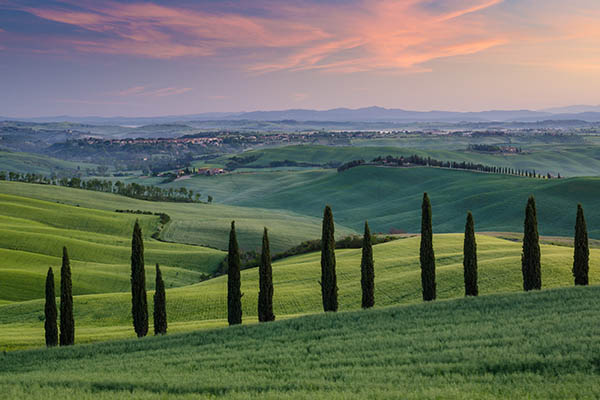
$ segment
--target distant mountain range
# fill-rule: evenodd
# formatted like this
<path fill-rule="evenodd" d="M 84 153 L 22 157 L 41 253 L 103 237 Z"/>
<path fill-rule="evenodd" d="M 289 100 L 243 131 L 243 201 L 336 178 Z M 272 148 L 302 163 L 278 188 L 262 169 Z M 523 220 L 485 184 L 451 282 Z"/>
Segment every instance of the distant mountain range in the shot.
<path fill-rule="evenodd" d="M 572 105 L 572 106 L 549 108 L 540 111 L 548 112 L 555 114 L 582 113 L 591 112 L 600 112 L 600 105 L 593 106 L 591 105 Z"/>
<path fill-rule="evenodd" d="M 63 116 L 26 118 L 16 118 L 0 117 L 0 120 L 16 120 L 28 122 L 70 122 L 86 124 L 133 126 L 191 121 L 282 121 L 291 120 L 295 121 L 336 122 L 384 122 L 405 123 L 428 122 L 533 122 L 549 120 L 560 121 L 575 120 L 587 122 L 600 122 L 600 106 L 575 105 L 566 107 L 552 108 L 537 111 L 527 110 L 495 110 L 476 112 L 428 111 L 415 111 L 377 107 L 371 107 L 355 109 L 339 108 L 321 111 L 306 109 L 293 109 L 277 111 L 261 111 L 230 113 L 206 113 L 186 115 L 147 117 L 99 117 L 93 116 L 85 117 Z"/>

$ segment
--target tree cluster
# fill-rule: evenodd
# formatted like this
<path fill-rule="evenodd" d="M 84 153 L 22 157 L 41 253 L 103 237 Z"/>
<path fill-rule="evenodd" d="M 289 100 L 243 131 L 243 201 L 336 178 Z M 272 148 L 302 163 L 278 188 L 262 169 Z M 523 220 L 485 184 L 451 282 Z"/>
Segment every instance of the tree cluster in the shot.
<path fill-rule="evenodd" d="M 38 174 L 21 174 L 13 172 L 6 173 L 0 171 L 0 180 L 6 180 L 19 182 L 61 186 L 108 193 L 113 193 L 132 198 L 151 201 L 194 203 L 201 203 L 201 194 L 185 187 L 175 188 L 163 188 L 151 185 L 143 185 L 136 183 L 127 183 L 120 181 L 113 182 L 109 180 L 103 180 L 95 178 L 87 180 L 77 177 L 66 178 L 48 177 Z M 212 202 L 212 197 L 208 195 L 208 203 Z"/>
<path fill-rule="evenodd" d="M 426 166 L 452 169 L 471 170 L 488 173 L 518 176 L 546 179 L 550 179 L 554 177 L 551 173 L 544 174 L 540 174 L 534 170 L 527 170 L 511 168 L 507 167 L 491 166 L 471 162 L 443 161 L 437 160 L 430 157 L 422 157 L 415 154 L 407 157 L 402 156 L 396 157 L 389 155 L 385 157 L 380 156 L 375 158 L 369 163 L 365 163 L 364 160 L 353 160 L 337 168 L 339 172 L 363 165 L 380 165 L 400 167 L 419 166 Z M 560 178 L 560 174 L 558 174 L 557 178 Z"/>
<path fill-rule="evenodd" d="M 354 160 L 343 164 L 337 168 L 337 172 L 342 172 L 349 169 L 365 164 L 365 160 L 359 159 L 361 160 Z"/>

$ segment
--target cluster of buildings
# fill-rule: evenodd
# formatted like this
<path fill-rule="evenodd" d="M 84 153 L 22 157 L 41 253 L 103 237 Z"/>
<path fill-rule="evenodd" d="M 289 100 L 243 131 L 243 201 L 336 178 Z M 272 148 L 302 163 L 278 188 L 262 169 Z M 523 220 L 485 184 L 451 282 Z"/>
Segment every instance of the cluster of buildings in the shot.
<path fill-rule="evenodd" d="M 196 137 L 192 138 L 152 138 L 120 139 L 107 139 L 109 140 L 102 139 L 90 138 L 86 139 L 87 144 L 93 145 L 94 144 L 107 143 L 113 145 L 121 145 L 119 146 L 130 145 L 144 144 L 151 145 L 169 144 L 182 145 L 187 145 L 191 144 L 196 145 L 206 145 L 216 146 L 222 145 L 223 139 L 219 137 Z"/>
<path fill-rule="evenodd" d="M 225 170 L 222 168 L 211 168 L 207 167 L 199 168 L 189 167 L 191 168 L 181 169 L 177 171 L 177 177 L 192 175 L 201 175 L 210 176 L 219 175 L 225 173 Z"/>

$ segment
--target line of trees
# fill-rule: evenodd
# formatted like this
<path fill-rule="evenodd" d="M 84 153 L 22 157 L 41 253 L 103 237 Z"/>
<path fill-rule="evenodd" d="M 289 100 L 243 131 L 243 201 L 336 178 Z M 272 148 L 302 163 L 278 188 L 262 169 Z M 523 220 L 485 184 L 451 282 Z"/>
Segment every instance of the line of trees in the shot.
<path fill-rule="evenodd" d="M 338 308 L 338 289 L 337 285 L 333 213 L 330 206 L 326 206 L 323 217 L 321 247 L 321 278 L 320 282 L 323 310 L 336 312 Z M 537 215 L 534 196 L 528 199 L 525 212 L 522 260 L 523 287 L 525 291 L 541 289 L 541 257 L 537 224 Z M 432 212 L 431 204 L 428 194 L 423 193 L 420 253 L 422 295 L 424 301 L 436 300 L 436 278 L 435 255 L 433 247 Z M 235 231 L 234 223 L 232 223 L 229 248 L 228 295 L 228 313 L 230 325 L 240 324 L 242 319 L 239 264 L 238 246 Z M 465 296 L 475 296 L 479 294 L 478 279 L 477 248 L 473 215 L 469 210 L 466 217 L 463 253 L 464 282 Z M 575 234 L 574 261 L 572 270 L 576 285 L 588 285 L 589 251 L 587 231 L 582 205 L 578 204 Z M 374 307 L 374 264 L 372 248 L 372 236 L 367 222 L 365 222 L 361 262 L 361 270 L 362 308 Z M 268 321 L 262 316 L 267 315 L 274 317 L 272 313 L 272 294 L 273 290 L 267 232 L 265 227 L 263 242 L 262 260 L 259 268 L 260 280 L 259 305 L 259 321 Z"/>
<path fill-rule="evenodd" d="M 60 335 L 57 325 L 57 311 L 53 269 L 49 268 L 46 279 L 45 298 L 45 338 L 47 347 L 52 347 L 57 345 L 66 346 L 74 344 L 75 332 L 75 327 L 73 313 L 73 307 L 72 284 L 70 263 L 66 247 L 63 248 L 60 289 Z"/>
<path fill-rule="evenodd" d="M 39 174 L 30 173 L 24 174 L 0 171 L 0 180 L 4 180 L 27 183 L 61 186 L 108 193 L 112 193 L 136 199 L 152 201 L 172 202 L 195 203 L 202 203 L 201 199 L 203 195 L 185 187 L 173 188 L 163 188 L 152 185 L 143 185 L 136 183 L 127 183 L 120 181 L 113 182 L 109 180 L 103 180 L 95 178 L 86 180 L 79 177 L 74 177 L 68 178 L 64 177 L 60 178 L 54 176 L 50 177 Z M 213 200 L 212 196 L 207 196 L 207 201 L 209 204 Z"/>
<path fill-rule="evenodd" d="M 364 165 L 382 165 L 402 167 L 406 167 L 414 165 L 423 166 L 429 166 L 442 168 L 468 170 L 472 170 L 489 173 L 528 177 L 544 179 L 551 179 L 555 177 L 551 174 L 540 174 L 534 170 L 526 170 L 507 167 L 491 166 L 471 162 L 443 161 L 434 159 L 430 157 L 422 157 L 415 154 L 407 157 L 402 156 L 396 157 L 389 155 L 385 157 L 379 156 L 368 163 L 363 160 L 352 160 L 338 167 L 337 171 L 342 172 L 352 168 Z M 560 173 L 556 178 L 561 179 Z"/>
<path fill-rule="evenodd" d="M 52 267 L 48 271 L 46 283 L 45 322 L 46 346 L 67 345 L 74 345 L 74 329 L 71 273 L 67 249 L 63 247 L 63 256 L 61 272 L 60 315 L 60 337 L 56 323 L 57 311 L 54 289 L 54 278 Z M 134 329 L 139 338 L 148 334 L 148 314 L 145 281 L 144 248 L 141 228 L 136 220 L 133 230 L 131 260 L 132 314 Z M 328 313 L 338 311 L 338 300 L 333 213 L 330 206 L 326 206 L 323 215 L 321 246 L 321 290 L 323 310 Z M 535 199 L 530 195 L 525 209 L 524 232 L 522 247 L 522 263 L 523 287 L 525 291 L 540 290 L 542 286 L 541 273 L 541 259 Z M 422 295 L 424 301 L 436 300 L 436 276 L 435 255 L 433 247 L 432 208 L 428 194 L 424 192 L 421 210 L 420 260 Z M 229 325 L 242 324 L 241 261 L 234 220 L 232 221 L 229 238 L 227 282 L 227 313 Z M 271 260 L 268 231 L 265 227 L 263 235 L 259 271 L 258 318 L 261 323 L 275 320 L 273 309 L 273 288 Z M 473 214 L 467 211 L 464 237 L 463 258 L 465 296 L 475 296 L 479 295 L 478 284 L 477 248 Z M 587 230 L 583 208 L 578 204 L 575 228 L 573 274 L 575 285 L 588 285 L 589 249 Z M 368 223 L 365 221 L 360 269 L 361 274 L 362 308 L 371 308 L 375 305 L 374 264 L 371 234 Z M 156 263 L 156 281 L 154 299 L 154 335 L 167 334 L 167 317 L 165 287 L 160 268 Z"/>

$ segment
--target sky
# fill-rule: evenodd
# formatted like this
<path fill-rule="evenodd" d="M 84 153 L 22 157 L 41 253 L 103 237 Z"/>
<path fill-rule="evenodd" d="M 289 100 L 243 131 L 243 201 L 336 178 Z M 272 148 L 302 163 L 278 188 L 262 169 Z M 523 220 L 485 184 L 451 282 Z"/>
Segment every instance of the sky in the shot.
<path fill-rule="evenodd" d="M 415 110 L 477 111 L 495 109 L 538 109 L 576 104 L 600 104 L 600 0 L 156 0 L 107 1 L 93 0 L 0 0 L 0 116 L 17 117 L 66 115 L 81 116 L 148 116 L 302 108 L 320 109 L 377 106 Z"/>

